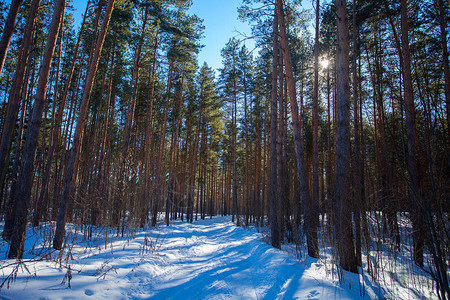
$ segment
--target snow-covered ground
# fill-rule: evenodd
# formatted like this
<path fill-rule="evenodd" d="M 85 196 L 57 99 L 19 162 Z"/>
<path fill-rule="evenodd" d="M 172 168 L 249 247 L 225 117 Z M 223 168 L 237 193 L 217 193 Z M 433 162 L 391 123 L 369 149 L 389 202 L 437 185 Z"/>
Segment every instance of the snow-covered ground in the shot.
<path fill-rule="evenodd" d="M 130 238 L 117 238 L 114 232 L 101 227 L 94 230 L 92 239 L 86 239 L 89 229 L 71 229 L 74 245 L 70 250 L 59 253 L 48 246 L 53 226 L 47 225 L 38 230 L 29 229 L 26 247 L 27 251 L 23 264 L 17 265 L 14 260 L 0 260 L 0 277 L 4 284 L 0 291 L 0 299 L 210 299 L 367 299 L 390 298 L 416 299 L 433 297 L 430 284 L 417 283 L 418 289 L 405 284 L 402 271 L 379 284 L 371 282 L 368 275 L 343 274 L 343 284 L 339 282 L 331 260 L 304 258 L 299 261 L 288 251 L 275 249 L 263 241 L 263 235 L 254 229 L 237 228 L 231 221 L 231 217 L 217 217 L 210 219 L 197 221 L 192 224 L 179 222 L 167 227 L 163 226 L 129 234 Z M 1 258 L 5 258 L 8 244 L 1 242 L 0 249 Z"/>

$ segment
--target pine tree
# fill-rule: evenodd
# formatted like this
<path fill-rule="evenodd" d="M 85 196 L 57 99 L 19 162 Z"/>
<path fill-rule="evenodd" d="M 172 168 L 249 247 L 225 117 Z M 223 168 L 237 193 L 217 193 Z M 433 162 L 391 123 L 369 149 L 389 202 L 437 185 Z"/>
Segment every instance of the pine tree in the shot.
<path fill-rule="evenodd" d="M 336 0 L 337 20 L 337 39 L 338 39 L 336 60 L 337 68 L 337 110 L 338 114 L 337 127 L 336 156 L 336 187 L 335 194 L 336 210 L 335 223 L 336 245 L 339 258 L 339 265 L 345 270 L 357 273 L 357 263 L 354 248 L 352 229 L 351 214 L 349 176 L 350 178 L 350 129 L 349 123 L 350 101 L 349 70 L 349 39 L 346 0 Z"/>
<path fill-rule="evenodd" d="M 10 7 L 7 18 L 5 22 L 5 26 L 3 30 L 1 39 L 0 40 L 0 75 L 2 72 L 3 68 L 10 44 L 11 39 L 13 34 L 17 17 L 23 0 L 11 0 Z"/>
<path fill-rule="evenodd" d="M 220 79 L 223 86 L 224 96 L 227 97 L 232 104 L 232 170 L 233 177 L 232 190 L 232 222 L 236 217 L 236 223 L 239 227 L 240 224 L 237 183 L 238 179 L 237 168 L 237 117 L 238 95 L 239 92 L 238 87 L 238 79 L 240 75 L 240 71 L 238 68 L 238 58 L 239 52 L 237 39 L 229 39 L 229 41 L 225 47 L 221 52 L 224 68 L 220 70 Z"/>
<path fill-rule="evenodd" d="M 313 211 L 312 200 L 310 196 L 304 153 L 304 149 L 302 131 L 298 108 L 292 63 L 290 55 L 282 1 L 277 0 L 276 5 L 276 11 L 280 24 L 280 32 L 281 46 L 284 64 L 285 63 L 287 87 L 291 108 L 292 125 L 294 132 L 294 139 L 297 163 L 297 171 L 299 175 L 299 183 L 303 205 L 303 209 L 305 222 L 305 232 L 307 240 L 308 250 L 308 254 L 312 257 L 318 257 L 318 243 L 316 221 L 314 218 L 315 212 Z"/>
<path fill-rule="evenodd" d="M 69 159 L 64 179 L 64 187 L 59 209 L 56 229 L 53 241 L 53 248 L 59 250 L 62 248 L 66 221 L 67 209 L 74 196 L 74 192 L 79 164 L 79 154 L 83 141 L 83 136 L 82 132 L 86 121 L 88 105 L 97 68 L 105 37 L 113 9 L 115 0 L 109 0 L 108 3 L 103 20 L 101 29 L 97 39 L 96 46 L 89 66 L 88 73 L 83 91 L 82 100 L 73 141 Z"/>
<path fill-rule="evenodd" d="M 16 200 L 16 211 L 10 249 L 8 256 L 10 258 L 22 258 L 27 222 L 27 215 L 31 194 L 34 172 L 34 165 L 38 140 L 42 122 L 42 115 L 44 108 L 44 103 L 46 98 L 47 88 L 53 54 L 55 48 L 59 30 L 64 14 L 65 4 L 65 0 L 58 0 L 55 4 L 52 20 L 47 38 L 44 56 L 40 66 L 38 86 L 37 87 L 36 98 L 33 105 L 30 128 L 28 129 L 25 147 L 25 152 L 23 164 L 19 179 L 19 185 L 18 194 Z"/>

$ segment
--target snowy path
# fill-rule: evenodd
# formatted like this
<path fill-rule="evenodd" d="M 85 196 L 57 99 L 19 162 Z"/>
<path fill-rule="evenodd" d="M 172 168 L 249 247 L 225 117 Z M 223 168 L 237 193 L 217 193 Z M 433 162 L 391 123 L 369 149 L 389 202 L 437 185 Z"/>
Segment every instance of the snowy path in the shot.
<path fill-rule="evenodd" d="M 217 217 L 211 220 L 198 221 L 193 224 L 182 223 L 164 230 L 160 238 L 163 240 L 161 248 L 158 252 L 159 260 L 156 264 L 144 264 L 136 273 L 143 272 L 130 291 L 130 296 L 138 298 L 167 299 L 278 299 L 310 299 L 345 298 L 350 296 L 347 291 L 335 286 L 329 286 L 330 282 L 323 282 L 314 278 L 314 269 L 320 268 L 320 264 L 310 265 L 307 270 L 285 253 L 271 247 L 261 241 L 261 235 L 253 231 L 236 227 L 230 222 L 230 218 Z M 149 273 L 154 276 L 144 276 Z"/>
<path fill-rule="evenodd" d="M 133 290 L 132 296 L 142 297 L 151 297 L 155 299 L 222 299 L 226 298 L 243 299 L 290 299 L 294 298 L 305 299 L 326 299 L 330 297 L 342 299 L 350 296 L 347 291 L 335 286 L 330 287 L 315 278 L 311 272 L 320 265 L 309 266 L 307 270 L 285 253 L 271 247 L 261 241 L 261 235 L 253 231 L 235 227 L 228 218 L 216 218 L 190 224 L 182 223 L 166 231 L 163 236 L 165 241 L 160 252 L 161 264 L 158 265 L 158 274 L 153 278 L 141 278 L 140 286 Z"/>
<path fill-rule="evenodd" d="M 360 298 L 357 283 L 351 290 L 345 285 L 339 285 L 325 274 L 324 265 L 311 259 L 301 263 L 295 260 L 285 252 L 275 249 L 261 241 L 261 235 L 255 231 L 236 227 L 229 217 L 217 217 L 210 220 L 199 221 L 192 224 L 178 222 L 174 225 L 140 233 L 133 240 L 117 242 L 106 250 L 81 251 L 73 256 L 71 288 L 61 282 L 67 272 L 58 268 L 54 263 L 39 263 L 33 266 L 36 276 L 28 278 L 19 272 L 18 280 L 11 285 L 10 289 L 2 288 L 0 297 L 7 299 L 169 299 L 350 299 Z M 148 238 L 157 244 L 155 249 L 147 252 L 142 251 Z"/>

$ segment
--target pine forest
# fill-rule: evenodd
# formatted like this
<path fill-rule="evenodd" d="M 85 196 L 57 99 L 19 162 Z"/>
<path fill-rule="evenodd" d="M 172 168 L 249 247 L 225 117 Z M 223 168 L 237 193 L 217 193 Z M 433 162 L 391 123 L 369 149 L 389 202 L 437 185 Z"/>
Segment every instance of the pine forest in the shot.
<path fill-rule="evenodd" d="M 223 66 L 217 68 L 199 60 L 209 26 L 191 8 L 198 0 L 0 0 L 0 245 L 0 299 L 20 299 L 60 299 L 71 295 L 77 299 L 330 299 L 450 299 L 450 77 L 449 56 L 450 0 L 302 0 L 253 0 L 225 1 L 251 33 L 234 32 L 216 55 Z M 232 22 L 216 19 L 217 24 Z"/>

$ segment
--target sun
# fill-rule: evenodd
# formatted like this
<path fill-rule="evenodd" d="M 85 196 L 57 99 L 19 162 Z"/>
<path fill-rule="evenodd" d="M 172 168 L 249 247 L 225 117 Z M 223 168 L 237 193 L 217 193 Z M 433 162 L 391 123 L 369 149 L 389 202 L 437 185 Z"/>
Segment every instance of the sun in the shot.
<path fill-rule="evenodd" d="M 330 63 L 330 61 L 328 59 L 324 58 L 320 60 L 320 65 L 323 66 L 321 67 L 325 69 L 328 68 L 328 67 Z"/>

